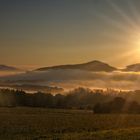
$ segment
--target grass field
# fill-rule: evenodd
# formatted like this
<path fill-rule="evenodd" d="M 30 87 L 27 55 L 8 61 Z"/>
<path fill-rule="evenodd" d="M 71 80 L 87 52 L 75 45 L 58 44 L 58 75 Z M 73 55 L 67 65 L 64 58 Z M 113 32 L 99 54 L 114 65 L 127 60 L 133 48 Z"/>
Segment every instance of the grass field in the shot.
<path fill-rule="evenodd" d="M 0 140 L 7 140 L 5 139 L 14 140 L 33 140 L 62 140 L 105 140 L 140 140 L 140 115 L 125 115 L 127 114 L 120 115 L 112 114 L 96 115 L 89 111 L 67 110 L 46 109 L 40 108 L 0 108 Z"/>

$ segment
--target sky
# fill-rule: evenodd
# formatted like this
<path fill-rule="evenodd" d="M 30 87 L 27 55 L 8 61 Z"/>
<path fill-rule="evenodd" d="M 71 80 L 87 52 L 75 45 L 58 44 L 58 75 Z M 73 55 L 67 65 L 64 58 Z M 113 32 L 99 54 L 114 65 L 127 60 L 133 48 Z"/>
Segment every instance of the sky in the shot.
<path fill-rule="evenodd" d="M 136 0 L 0 0 L 0 64 L 13 65 L 20 67 L 36 67 L 49 66 L 63 64 L 70 64 L 81 63 L 96 60 L 98 60 L 109 63 L 111 65 L 118 67 L 124 67 L 127 65 L 134 63 L 140 63 L 140 1 Z"/>

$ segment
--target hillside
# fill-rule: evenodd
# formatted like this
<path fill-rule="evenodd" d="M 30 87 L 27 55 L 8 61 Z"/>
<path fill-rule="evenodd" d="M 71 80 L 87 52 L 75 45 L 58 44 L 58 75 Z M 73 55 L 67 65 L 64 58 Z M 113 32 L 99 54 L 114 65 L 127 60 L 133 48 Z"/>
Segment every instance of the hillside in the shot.
<path fill-rule="evenodd" d="M 10 66 L 2 65 L 1 65 L 0 66 L 0 71 L 16 71 L 20 69 Z"/>
<path fill-rule="evenodd" d="M 136 72 L 140 71 L 140 63 L 135 64 L 129 65 L 123 70 L 126 71 L 132 71 Z"/>
<path fill-rule="evenodd" d="M 95 60 L 96 61 L 92 61 L 87 63 L 80 64 L 66 65 L 61 65 L 49 67 L 45 67 L 37 69 L 36 71 L 44 71 L 52 69 L 56 70 L 59 69 L 76 69 L 90 71 L 94 71 L 98 72 L 100 71 L 111 72 L 117 70 L 117 68 L 111 66 L 105 63 Z"/>

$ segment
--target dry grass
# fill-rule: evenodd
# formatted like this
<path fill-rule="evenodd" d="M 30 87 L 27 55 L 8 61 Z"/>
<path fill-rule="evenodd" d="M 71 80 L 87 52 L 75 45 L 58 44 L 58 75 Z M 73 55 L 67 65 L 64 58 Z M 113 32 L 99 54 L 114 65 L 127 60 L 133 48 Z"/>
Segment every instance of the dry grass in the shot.
<path fill-rule="evenodd" d="M 69 110 L 44 109 L 42 108 L 0 108 L 0 139 L 10 139 L 17 140 L 15 139 L 23 140 L 25 139 L 30 140 L 34 139 L 61 140 L 61 139 L 68 140 L 90 140 L 95 139 L 99 140 L 106 139 L 114 139 L 119 140 L 119 139 L 123 140 L 127 139 L 128 140 L 139 140 L 140 138 L 140 115 L 129 115 L 125 114 L 121 115 L 113 114 L 96 115 L 89 111 Z"/>

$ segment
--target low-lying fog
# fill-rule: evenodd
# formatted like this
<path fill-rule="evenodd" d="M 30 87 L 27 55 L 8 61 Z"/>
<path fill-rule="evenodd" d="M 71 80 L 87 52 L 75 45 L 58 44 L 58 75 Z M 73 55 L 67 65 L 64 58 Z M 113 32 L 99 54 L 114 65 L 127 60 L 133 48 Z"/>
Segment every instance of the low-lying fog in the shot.
<path fill-rule="evenodd" d="M 8 76 L 5 75 L 5 76 L 0 77 L 0 82 L 2 83 L 9 84 L 32 84 L 39 85 L 56 86 L 61 87 L 65 89 L 74 88 L 80 86 L 82 86 L 92 88 L 112 88 L 126 90 L 135 90 L 140 89 L 140 73 L 138 72 L 119 72 L 119 71 L 107 73 L 108 72 L 93 72 L 78 70 L 49 70 L 47 71 L 42 72 L 36 71 L 32 72 L 20 73 Z"/>
<path fill-rule="evenodd" d="M 20 74 L 25 72 L 23 71 L 0 71 L 0 77 L 8 76 Z"/>

